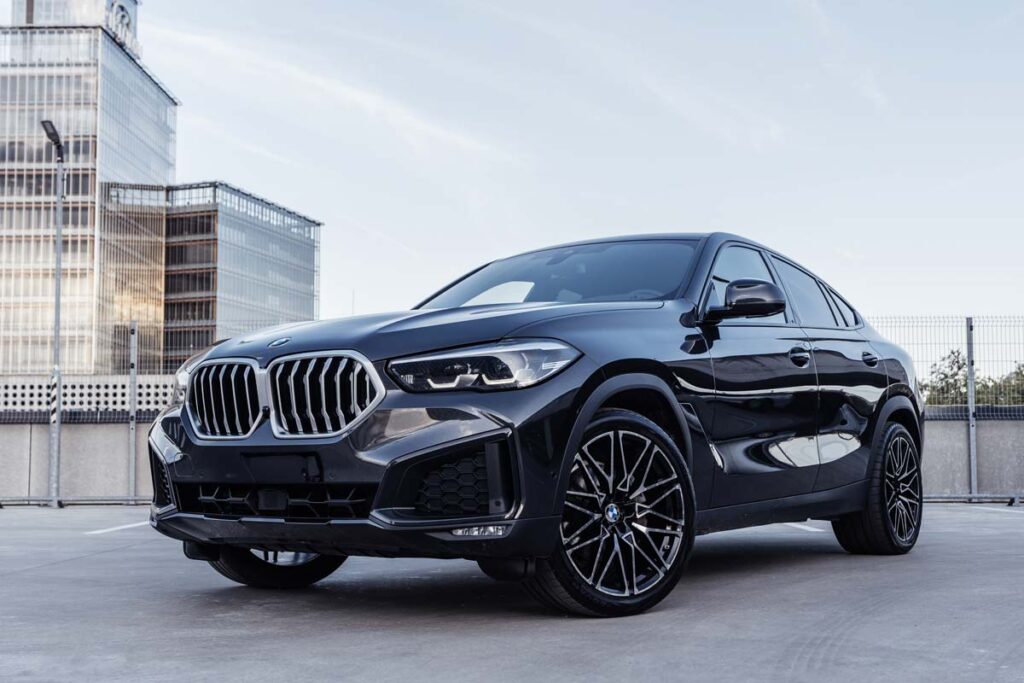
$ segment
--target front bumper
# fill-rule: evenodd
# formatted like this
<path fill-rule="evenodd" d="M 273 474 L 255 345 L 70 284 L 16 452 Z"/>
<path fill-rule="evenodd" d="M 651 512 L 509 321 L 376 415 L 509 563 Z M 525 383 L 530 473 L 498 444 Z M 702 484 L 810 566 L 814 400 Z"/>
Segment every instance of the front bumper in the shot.
<path fill-rule="evenodd" d="M 353 431 L 335 439 L 277 439 L 265 419 L 247 439 L 213 441 L 201 439 L 176 409 L 158 418 L 149 435 L 155 497 L 150 524 L 162 533 L 178 540 L 330 554 L 486 558 L 547 557 L 557 545 L 559 516 L 555 503 L 556 487 L 566 443 L 579 407 L 578 390 L 595 370 L 585 359 L 537 387 L 511 392 L 411 394 L 389 384 L 383 402 Z M 474 474 L 451 464 L 465 465 L 466 456 L 486 463 L 486 475 L 476 468 L 477 509 L 472 498 L 458 498 L 446 481 L 438 485 L 439 466 L 464 485 Z M 501 525 L 501 536 L 462 536 L 451 533 L 456 528 Z M 424 504 L 425 491 L 434 496 Z"/>
<path fill-rule="evenodd" d="M 462 537 L 454 535 L 450 529 L 468 526 L 465 522 L 443 524 L 426 527 L 403 527 L 388 524 L 374 517 L 363 520 L 333 520 L 322 523 L 298 523 L 272 518 L 240 518 L 236 520 L 219 519 L 197 514 L 173 512 L 151 518 L 151 525 L 165 535 L 179 540 L 213 544 L 225 544 L 273 550 L 313 552 L 323 554 L 335 554 L 395 557 L 478 558 L 542 557 L 551 554 L 557 537 L 560 517 L 522 519 L 503 522 L 507 530 L 503 536 L 495 538 Z"/>

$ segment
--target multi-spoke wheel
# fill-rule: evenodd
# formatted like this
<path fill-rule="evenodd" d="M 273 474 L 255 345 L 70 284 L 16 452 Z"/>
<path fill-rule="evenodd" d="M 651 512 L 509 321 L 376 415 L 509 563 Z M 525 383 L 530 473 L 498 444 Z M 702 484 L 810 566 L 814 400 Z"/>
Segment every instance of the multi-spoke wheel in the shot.
<path fill-rule="evenodd" d="M 678 580 L 693 540 L 693 496 L 689 474 L 677 446 L 659 426 L 637 414 L 622 410 L 602 411 L 589 427 L 571 464 L 560 530 L 560 545 L 555 556 L 538 564 L 535 576 L 527 581 L 528 588 L 540 599 L 561 609 L 580 614 L 610 616 L 630 614 L 647 609 L 665 597 Z"/>
<path fill-rule="evenodd" d="M 892 439 L 887 450 L 884 483 L 884 495 L 887 514 L 892 531 L 897 540 L 903 544 L 912 543 L 916 535 L 921 513 L 921 480 L 917 456 L 911 440 L 900 433 Z"/>
<path fill-rule="evenodd" d="M 867 507 L 863 511 L 844 516 L 833 522 L 833 529 L 841 545 L 849 552 L 861 554 L 900 554 L 908 552 L 915 544 L 919 533 L 922 515 L 922 487 L 919 452 L 910 433 L 900 424 L 890 423 L 886 427 L 873 458 Z"/>
<path fill-rule="evenodd" d="M 239 583 L 260 588 L 299 588 L 308 586 L 329 576 L 345 561 L 346 556 L 329 556 L 303 552 L 283 552 L 222 546 L 219 559 L 210 562 L 211 566 L 225 577 Z"/>

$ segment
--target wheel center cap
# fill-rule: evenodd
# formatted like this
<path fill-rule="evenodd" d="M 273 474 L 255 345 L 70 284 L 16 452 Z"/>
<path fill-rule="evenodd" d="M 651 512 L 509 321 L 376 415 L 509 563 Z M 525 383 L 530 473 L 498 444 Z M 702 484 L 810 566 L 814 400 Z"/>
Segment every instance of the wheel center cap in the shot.
<path fill-rule="evenodd" d="M 622 513 L 620 508 L 617 504 L 613 503 L 606 506 L 604 515 L 607 521 L 612 524 L 616 523 L 621 519 Z"/>

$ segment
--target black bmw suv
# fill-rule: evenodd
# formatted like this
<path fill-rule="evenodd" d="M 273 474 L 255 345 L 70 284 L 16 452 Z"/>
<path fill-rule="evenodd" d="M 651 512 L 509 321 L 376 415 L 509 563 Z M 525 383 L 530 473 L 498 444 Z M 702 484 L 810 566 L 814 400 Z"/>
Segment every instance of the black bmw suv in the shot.
<path fill-rule="evenodd" d="M 230 579 L 253 587 L 304 587 L 330 575 L 351 555 L 470 558 L 495 579 L 521 581 L 532 595 L 557 609 L 584 615 L 616 616 L 641 612 L 663 599 L 680 579 L 696 535 L 734 528 L 812 518 L 830 520 L 839 543 L 851 553 L 902 554 L 914 546 L 921 526 L 922 403 L 908 354 L 879 336 L 837 292 L 815 275 L 772 250 L 732 234 L 626 236 L 543 249 L 486 264 L 407 311 L 277 327 L 223 342 L 190 360 L 178 373 L 179 399 L 153 426 L 149 439 L 154 488 L 151 525 Z"/>

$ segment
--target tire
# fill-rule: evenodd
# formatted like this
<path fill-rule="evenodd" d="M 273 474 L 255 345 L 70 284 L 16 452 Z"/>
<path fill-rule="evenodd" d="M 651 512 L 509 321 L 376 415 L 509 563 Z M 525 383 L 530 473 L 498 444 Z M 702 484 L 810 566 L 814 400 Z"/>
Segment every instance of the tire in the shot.
<path fill-rule="evenodd" d="M 866 508 L 859 512 L 846 515 L 832 522 L 833 531 L 841 546 L 851 554 L 890 555 L 906 554 L 914 547 L 920 531 L 922 512 L 922 491 L 920 457 L 916 444 L 907 429 L 898 423 L 887 423 L 873 454 Z"/>
<path fill-rule="evenodd" d="M 557 550 L 551 558 L 539 559 L 523 585 L 532 596 L 554 609 L 571 614 L 596 617 L 615 617 L 637 614 L 653 607 L 668 595 L 679 581 L 694 543 L 694 496 L 690 475 L 684 459 L 671 437 L 658 425 L 639 414 L 625 410 L 600 410 L 586 429 L 579 452 L 573 455 Z"/>
<path fill-rule="evenodd" d="M 231 546 L 221 546 L 219 559 L 208 563 L 223 576 L 238 583 L 253 587 L 275 589 L 291 589 L 307 587 L 325 578 L 338 569 L 347 558 L 346 556 L 336 556 L 314 555 L 298 563 L 287 564 L 270 561 L 270 557 L 279 557 L 278 553 L 269 553 Z M 262 559 L 257 552 L 267 559 Z"/>

